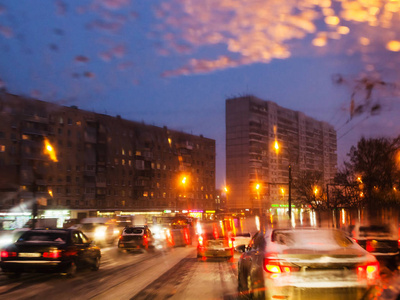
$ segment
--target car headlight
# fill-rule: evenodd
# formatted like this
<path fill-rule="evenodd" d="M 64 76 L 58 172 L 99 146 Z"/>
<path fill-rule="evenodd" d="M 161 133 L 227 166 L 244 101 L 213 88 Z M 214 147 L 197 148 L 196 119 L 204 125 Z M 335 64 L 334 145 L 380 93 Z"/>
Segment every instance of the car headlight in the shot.
<path fill-rule="evenodd" d="M 106 227 L 102 227 L 104 226 L 100 227 L 97 227 L 95 230 L 94 235 L 95 239 L 104 239 L 106 235 Z"/>

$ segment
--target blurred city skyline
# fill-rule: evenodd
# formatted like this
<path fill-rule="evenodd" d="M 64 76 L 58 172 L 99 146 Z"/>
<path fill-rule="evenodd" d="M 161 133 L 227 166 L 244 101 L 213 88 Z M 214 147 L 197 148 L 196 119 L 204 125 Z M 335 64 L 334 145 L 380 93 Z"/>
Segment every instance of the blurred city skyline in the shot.
<path fill-rule="evenodd" d="M 345 160 L 351 146 L 356 144 L 361 136 L 397 136 L 400 132 L 399 104 L 397 83 L 400 58 L 399 13 L 400 1 L 376 1 L 373 7 L 360 1 L 313 1 L 206 0 L 201 2 L 188 0 L 156 1 L 148 2 L 129 0 L 41 1 L 41 5 L 32 1 L 0 1 L 0 86 L 12 94 L 23 95 L 68 106 L 75 105 L 82 109 L 170 128 L 215 139 L 217 148 L 216 187 L 221 189 L 225 180 L 225 98 L 251 94 L 264 100 L 270 100 L 290 109 L 304 112 L 308 116 L 332 124 L 338 132 L 338 166 Z M 374 83 L 368 100 L 368 83 Z M 352 100 L 355 108 L 362 108 L 351 115 Z"/>

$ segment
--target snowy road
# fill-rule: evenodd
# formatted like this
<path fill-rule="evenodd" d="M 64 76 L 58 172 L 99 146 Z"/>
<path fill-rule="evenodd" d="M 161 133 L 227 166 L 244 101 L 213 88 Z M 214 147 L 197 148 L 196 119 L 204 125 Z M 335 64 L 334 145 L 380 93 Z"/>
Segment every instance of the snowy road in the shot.
<path fill-rule="evenodd" d="M 69 279 L 59 275 L 29 274 L 23 274 L 20 279 L 9 279 L 0 271 L 0 299 L 31 299 L 35 300 L 54 299 L 58 300 L 71 299 L 130 299 L 134 300 L 167 299 L 177 300 L 188 299 L 200 299 L 211 300 L 222 299 L 226 300 L 237 299 L 237 261 L 240 255 L 236 253 L 234 259 L 230 261 L 222 260 L 208 260 L 204 261 L 196 259 L 196 247 L 184 247 L 174 248 L 168 251 L 162 251 L 151 253 L 119 253 L 115 247 L 102 249 L 103 256 L 100 270 L 96 272 L 88 270 L 82 270 L 73 278 Z M 381 274 L 385 288 L 379 299 L 384 300 L 395 300 L 400 292 L 400 276 L 397 270 L 393 273 L 389 272 Z"/>
<path fill-rule="evenodd" d="M 163 252 L 133 254 L 127 253 L 118 253 L 115 248 L 103 249 L 102 265 L 99 271 L 95 272 L 84 270 L 80 271 L 74 278 L 70 279 L 57 275 L 25 274 L 18 280 L 8 279 L 4 274 L 0 273 L 0 298 L 7 299 L 55 299 L 59 300 L 68 299 L 194 299 L 198 298 L 205 299 L 236 299 L 236 289 L 237 285 L 236 272 L 237 260 L 197 261 L 195 247 L 185 247 L 183 248 L 175 248 L 169 251 Z"/>

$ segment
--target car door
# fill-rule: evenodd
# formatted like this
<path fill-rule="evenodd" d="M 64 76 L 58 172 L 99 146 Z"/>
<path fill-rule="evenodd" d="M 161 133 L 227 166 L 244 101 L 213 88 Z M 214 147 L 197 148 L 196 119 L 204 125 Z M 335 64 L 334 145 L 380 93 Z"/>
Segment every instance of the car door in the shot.
<path fill-rule="evenodd" d="M 76 251 L 76 255 L 75 260 L 78 265 L 83 265 L 87 264 L 89 258 L 88 255 L 87 250 L 88 244 L 85 244 L 82 239 L 83 234 L 79 231 L 74 231 L 72 234 L 72 240 Z"/>
<path fill-rule="evenodd" d="M 243 272 L 243 274 L 249 274 L 251 266 L 252 258 L 252 256 L 255 250 L 255 241 L 257 237 L 259 234 L 259 232 L 257 232 L 251 239 L 248 246 L 247 246 L 245 251 L 241 256 L 241 265 L 240 267 Z"/>
<path fill-rule="evenodd" d="M 86 260 L 86 263 L 92 263 L 98 254 L 97 251 L 97 247 L 94 247 L 94 245 L 90 239 L 85 236 L 82 232 L 79 232 L 79 235 L 84 246 L 84 256 Z"/>

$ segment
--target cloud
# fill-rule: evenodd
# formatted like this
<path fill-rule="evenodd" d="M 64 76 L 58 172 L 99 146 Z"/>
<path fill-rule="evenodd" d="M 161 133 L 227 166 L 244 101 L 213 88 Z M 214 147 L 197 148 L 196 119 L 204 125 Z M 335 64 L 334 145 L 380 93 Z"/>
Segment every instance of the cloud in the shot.
<path fill-rule="evenodd" d="M 212 71 L 238 64 L 247 64 L 256 62 L 267 63 L 274 59 L 284 59 L 297 54 L 297 49 L 292 48 L 296 41 L 302 40 L 307 51 L 299 52 L 309 54 L 313 52 L 325 55 L 345 52 L 349 53 L 377 51 L 377 44 L 382 45 L 391 51 L 396 50 L 400 51 L 398 40 L 400 1 L 375 1 L 373 6 L 370 2 L 358 0 L 325 1 L 305 0 L 206 0 L 199 1 L 188 0 L 171 0 L 160 5 L 155 9 L 155 16 L 160 20 L 154 30 L 163 41 L 163 49 L 158 48 L 159 53 L 198 53 L 214 47 L 225 46 L 225 58 L 233 54 L 241 58 L 233 62 L 226 58 L 202 59 L 194 58 L 182 68 L 164 73 L 163 75 L 196 73 L 200 70 Z M 370 40 L 368 44 L 362 43 L 367 35 Z M 362 57 L 366 60 L 372 59 L 368 54 Z"/>

